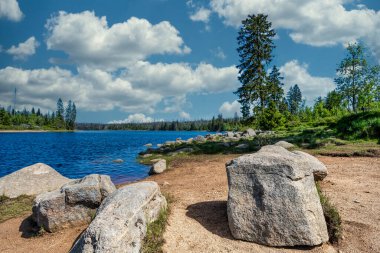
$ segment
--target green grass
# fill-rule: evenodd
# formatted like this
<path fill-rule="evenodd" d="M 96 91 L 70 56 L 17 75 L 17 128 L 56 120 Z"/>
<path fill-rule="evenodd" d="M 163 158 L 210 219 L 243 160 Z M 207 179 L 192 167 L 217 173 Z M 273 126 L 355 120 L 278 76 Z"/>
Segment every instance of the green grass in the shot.
<path fill-rule="evenodd" d="M 338 243 L 341 238 L 342 234 L 342 229 L 341 218 L 337 209 L 331 202 L 327 196 L 323 193 L 320 186 L 318 182 L 316 182 L 316 188 L 317 186 L 318 193 L 323 210 L 324 216 L 326 221 L 329 237 L 329 241 L 332 243 Z"/>
<path fill-rule="evenodd" d="M 12 218 L 19 217 L 26 214 L 31 212 L 34 198 L 35 197 L 31 196 L 22 195 L 18 197 L 13 199 L 4 196 L 0 196 L 0 223 Z"/>
<path fill-rule="evenodd" d="M 159 216 L 157 220 L 148 224 L 147 229 L 147 233 L 144 239 L 143 244 L 141 251 L 143 253 L 159 253 L 163 252 L 162 247 L 165 242 L 164 237 L 163 239 L 163 234 L 165 230 L 170 212 L 170 207 L 173 202 L 173 198 L 171 195 L 165 194 L 164 194 L 166 198 L 167 202 L 167 208 L 161 210 Z"/>

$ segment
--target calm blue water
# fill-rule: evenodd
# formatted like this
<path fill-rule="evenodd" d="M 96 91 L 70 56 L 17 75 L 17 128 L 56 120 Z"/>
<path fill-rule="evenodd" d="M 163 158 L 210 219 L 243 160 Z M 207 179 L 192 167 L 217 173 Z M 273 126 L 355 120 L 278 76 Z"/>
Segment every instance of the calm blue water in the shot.
<path fill-rule="evenodd" d="M 0 177 L 6 175 L 24 167 L 40 162 L 44 163 L 49 165 L 65 176 L 71 178 L 80 178 L 86 175 L 94 173 L 110 175 L 114 183 L 118 183 L 142 179 L 148 175 L 149 167 L 136 162 L 136 158 L 139 152 L 145 149 L 144 144 L 151 143 L 154 145 L 178 138 L 186 139 L 200 135 L 205 135 L 207 132 L 162 132 L 140 131 L 79 131 L 71 133 L 0 133 Z M 124 163 L 118 164 L 111 162 L 116 159 L 123 159 Z"/>

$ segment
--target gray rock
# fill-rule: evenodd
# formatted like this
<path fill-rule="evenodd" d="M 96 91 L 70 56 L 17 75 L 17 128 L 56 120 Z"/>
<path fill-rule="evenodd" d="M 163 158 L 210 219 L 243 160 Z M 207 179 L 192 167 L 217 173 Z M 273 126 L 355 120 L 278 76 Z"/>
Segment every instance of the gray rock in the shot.
<path fill-rule="evenodd" d="M 122 253 L 136 253 L 140 252 L 142 241 L 146 234 L 147 224 L 157 219 L 161 210 L 167 207 L 166 200 L 161 193 L 158 185 L 154 182 L 142 182 L 123 187 L 115 192 L 105 200 L 99 208 L 96 217 L 76 242 L 70 252 L 75 253 L 115 252 Z"/>
<path fill-rule="evenodd" d="M 243 134 L 247 135 L 248 137 L 252 137 L 256 136 L 256 132 L 251 128 L 247 128 L 249 129 L 245 130 Z"/>
<path fill-rule="evenodd" d="M 174 141 L 166 141 L 165 144 L 166 145 L 168 146 L 173 145 L 177 142 Z"/>
<path fill-rule="evenodd" d="M 70 182 L 72 180 L 63 176 L 48 165 L 42 163 L 38 163 L 19 170 L 10 174 L 0 178 L 0 195 L 4 195 L 11 198 L 15 198 L 21 195 L 36 195 L 47 192 L 55 190 L 59 188 L 66 183 Z"/>
<path fill-rule="evenodd" d="M 225 136 L 229 138 L 233 138 L 234 137 L 234 133 L 229 131 L 225 133 Z"/>
<path fill-rule="evenodd" d="M 232 161 L 226 166 L 229 188 L 227 210 L 229 225 L 232 234 L 235 238 L 271 246 L 312 246 L 321 244 L 328 241 L 328 236 L 326 224 L 313 177 L 312 166 L 302 155 L 290 152 L 280 146 L 266 146 L 256 153 L 242 156 Z"/>
<path fill-rule="evenodd" d="M 166 164 L 166 160 L 164 159 L 157 159 L 151 167 L 150 171 L 149 172 L 150 175 L 157 174 L 159 174 L 165 171 L 167 167 Z"/>
<path fill-rule="evenodd" d="M 112 161 L 114 162 L 112 163 L 122 163 L 125 161 L 121 159 L 116 159 Z"/>
<path fill-rule="evenodd" d="M 248 149 L 249 147 L 249 145 L 245 143 L 243 143 L 238 145 L 234 148 L 239 149 Z"/>
<path fill-rule="evenodd" d="M 312 170 L 314 177 L 315 181 L 322 181 L 328 174 L 327 167 L 315 157 L 307 153 L 300 151 L 293 151 L 293 153 L 297 154 L 303 158 L 301 159 L 303 159 L 309 163 L 312 168 Z"/>
<path fill-rule="evenodd" d="M 193 139 L 198 142 L 205 142 L 206 140 L 206 138 L 204 136 L 200 135 L 199 135 Z"/>
<path fill-rule="evenodd" d="M 195 140 L 193 138 L 189 138 L 187 141 L 189 143 L 191 143 Z"/>
<path fill-rule="evenodd" d="M 273 145 L 278 146 L 285 148 L 286 149 L 294 148 L 296 146 L 288 142 L 284 141 L 279 141 Z"/>
<path fill-rule="evenodd" d="M 49 232 L 54 232 L 64 228 L 76 226 L 89 223 L 96 209 L 106 197 L 116 190 L 116 189 L 109 176 L 95 174 L 84 177 L 83 179 L 75 180 L 66 184 L 59 189 L 52 192 L 44 193 L 37 196 L 34 202 L 33 209 L 33 218 L 37 225 Z"/>
<path fill-rule="evenodd" d="M 144 146 L 149 148 L 153 146 L 151 143 L 147 143 L 149 144 L 145 144 Z"/>

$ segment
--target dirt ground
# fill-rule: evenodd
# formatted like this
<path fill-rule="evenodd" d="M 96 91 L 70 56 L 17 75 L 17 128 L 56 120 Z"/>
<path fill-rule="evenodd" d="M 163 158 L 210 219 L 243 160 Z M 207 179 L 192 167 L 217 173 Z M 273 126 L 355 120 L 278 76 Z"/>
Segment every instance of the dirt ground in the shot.
<path fill-rule="evenodd" d="M 270 248 L 251 243 L 234 240 L 229 231 L 226 211 L 227 187 L 227 180 L 224 164 L 235 156 L 205 156 L 203 157 L 192 158 L 190 162 L 185 159 L 174 162 L 170 171 L 150 178 L 162 185 L 162 190 L 171 193 L 175 199 L 167 230 L 164 236 L 166 243 L 164 247 L 165 252 L 253 252 L 257 253 L 266 252 L 335 252 L 330 245 L 312 248 L 287 249 L 281 248 Z M 334 247 L 338 250 L 345 253 L 380 252 L 380 158 L 345 158 L 317 157 L 328 166 L 329 174 L 322 185 L 323 189 L 336 205 L 341 214 L 343 220 L 344 238 L 340 244 Z"/>
<path fill-rule="evenodd" d="M 52 234 L 48 233 L 44 233 L 39 236 L 33 236 L 30 229 L 31 227 L 29 215 L 23 217 L 11 219 L 0 224 L 0 252 L 5 253 L 27 253 L 31 252 L 36 253 L 67 253 L 71 248 L 76 239 L 87 226 L 67 229 Z"/>
<path fill-rule="evenodd" d="M 270 248 L 252 243 L 234 240 L 229 231 L 226 211 L 227 187 L 227 180 L 225 170 L 225 163 L 237 156 L 216 155 L 214 156 L 200 156 L 188 158 L 182 158 L 172 163 L 171 168 L 166 172 L 160 175 L 153 176 L 147 179 L 157 181 L 160 185 L 163 192 L 170 193 L 176 201 L 172 204 L 172 211 L 167 229 L 164 235 L 165 240 L 164 251 L 172 253 L 183 252 L 253 252 L 257 253 L 266 252 L 307 252 L 311 253 L 336 252 L 329 244 L 313 248 Z M 322 188 L 337 206 L 343 219 L 344 238 L 339 245 L 335 245 L 336 249 L 343 253 L 380 252 L 380 158 L 355 158 L 317 157 L 328 166 L 329 174 L 322 184 Z M 75 240 L 85 227 L 64 230 L 54 234 L 46 234 L 36 237 L 30 237 L 28 230 L 28 220 L 27 216 L 20 218 L 12 219 L 0 224 L 0 252 L 68 252 Z"/>

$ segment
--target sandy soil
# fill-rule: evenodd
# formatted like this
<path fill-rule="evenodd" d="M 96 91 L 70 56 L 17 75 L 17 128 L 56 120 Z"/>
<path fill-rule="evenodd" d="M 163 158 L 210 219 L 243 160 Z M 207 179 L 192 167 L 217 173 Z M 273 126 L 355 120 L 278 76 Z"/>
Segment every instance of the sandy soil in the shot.
<path fill-rule="evenodd" d="M 171 166 L 170 170 L 160 175 L 153 176 L 147 179 L 157 181 L 161 186 L 162 191 L 169 193 L 175 198 L 167 230 L 164 235 L 166 242 L 163 251 L 172 253 L 183 252 L 251 252 L 259 253 L 264 252 L 307 252 L 311 253 L 334 252 L 333 248 L 328 245 L 312 248 L 300 248 L 296 249 L 272 248 L 246 242 L 234 240 L 229 231 L 226 210 L 227 188 L 227 182 L 224 163 L 236 157 L 232 155 L 226 156 L 216 155 L 218 156 L 199 156 L 191 159 L 185 158 L 175 161 Z M 329 175 L 324 181 L 322 187 L 338 208 L 343 220 L 344 238 L 340 244 L 335 246 L 338 251 L 345 253 L 380 252 L 380 158 L 343 158 L 319 157 L 320 160 L 326 164 L 329 170 Z M 20 218 L 12 219 L 0 224 L 0 252 L 67 252 L 85 227 L 67 229 L 55 234 L 46 234 L 36 237 L 30 237 L 28 221 L 27 216 Z"/>
<path fill-rule="evenodd" d="M 313 248 L 297 249 L 269 248 L 256 244 L 234 240 L 229 231 L 226 210 L 227 188 L 227 181 L 224 164 L 235 156 L 206 156 L 197 158 L 190 161 L 182 160 L 176 161 L 168 172 L 150 178 L 162 185 L 162 190 L 171 193 L 176 200 L 173 206 L 167 230 L 164 236 L 167 241 L 163 249 L 167 252 L 304 252 L 334 252 L 333 248 L 328 245 Z M 341 158 L 319 157 L 327 166 L 329 170 L 329 175 L 323 183 L 323 188 L 337 206 L 342 216 L 344 231 L 344 240 L 335 248 L 345 253 L 350 252 L 356 253 L 363 252 L 380 252 L 380 158 Z"/>
<path fill-rule="evenodd" d="M 0 252 L 5 253 L 25 253 L 29 252 L 42 253 L 67 253 L 71 248 L 76 239 L 87 226 L 67 229 L 61 231 L 53 234 L 45 233 L 39 236 L 32 236 L 30 220 L 29 215 L 26 216 L 9 220 L 0 224 Z"/>

